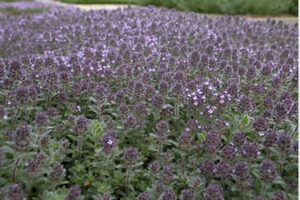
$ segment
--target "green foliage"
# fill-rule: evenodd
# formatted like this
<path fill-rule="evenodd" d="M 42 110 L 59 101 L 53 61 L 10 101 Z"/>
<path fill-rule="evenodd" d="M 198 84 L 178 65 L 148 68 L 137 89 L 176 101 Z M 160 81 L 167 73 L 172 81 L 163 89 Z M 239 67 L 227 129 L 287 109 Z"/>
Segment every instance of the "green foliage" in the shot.
<path fill-rule="evenodd" d="M 0 0 L 0 2 L 17 2 L 19 0 Z"/>
<path fill-rule="evenodd" d="M 292 4 L 292 0 L 284 0 L 286 1 L 278 0 L 271 0 L 273 1 L 267 0 L 219 0 L 215 1 L 205 0 L 190 0 L 192 1 L 177 0 L 177 5 L 181 8 L 186 10 L 190 10 L 198 12 L 214 13 L 237 14 L 248 14 L 269 15 L 273 15 L 285 13 L 288 13 L 290 8 Z"/>
<path fill-rule="evenodd" d="M 201 132 L 202 133 L 198 133 L 197 136 L 198 140 L 201 142 L 205 141 L 205 133 Z"/>
<path fill-rule="evenodd" d="M 64 199 L 67 193 L 67 191 L 65 190 L 61 191 L 57 190 L 55 191 L 44 191 L 42 195 L 42 199 L 53 200 L 60 200 Z"/>
<path fill-rule="evenodd" d="M 90 124 L 90 132 L 93 139 L 98 140 L 99 140 L 103 132 L 104 128 L 105 125 L 101 122 L 96 120 L 93 120 Z"/>
<path fill-rule="evenodd" d="M 28 9 L 21 10 L 13 7 L 9 7 L 7 8 L 0 8 L 0 14 L 3 13 L 10 15 L 23 15 L 36 14 L 44 12 L 45 12 L 49 9 L 44 8 L 40 8 Z"/>
<path fill-rule="evenodd" d="M 245 126 L 249 125 L 250 121 L 249 116 L 248 115 L 244 115 L 241 122 L 243 126 Z"/>
<path fill-rule="evenodd" d="M 293 0 L 293 2 L 290 7 L 289 13 L 293 14 L 298 16 L 298 0 Z"/>
<path fill-rule="evenodd" d="M 62 2 L 80 4 L 129 4 L 148 5 L 163 6 L 172 8 L 176 8 L 181 10 L 198 12 L 205 13 L 210 13 L 235 14 L 243 14 L 266 15 L 270 15 L 289 14 L 298 15 L 298 0 L 212 0 L 149 0 L 62 0 Z"/>

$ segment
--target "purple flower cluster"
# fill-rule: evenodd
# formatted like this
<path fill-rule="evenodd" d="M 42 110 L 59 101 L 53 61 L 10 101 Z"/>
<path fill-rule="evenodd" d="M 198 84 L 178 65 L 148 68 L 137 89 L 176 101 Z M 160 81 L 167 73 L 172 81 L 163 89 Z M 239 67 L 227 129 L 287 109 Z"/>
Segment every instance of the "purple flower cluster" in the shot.
<path fill-rule="evenodd" d="M 73 185 L 75 186 L 71 186 L 69 189 L 68 195 L 66 196 L 65 200 L 75 200 L 79 199 L 79 198 L 81 194 L 81 189 L 77 186 Z"/>
<path fill-rule="evenodd" d="M 115 148 L 116 142 L 116 133 L 114 131 L 110 131 L 106 133 L 103 137 L 101 141 L 103 148 L 104 148 L 104 152 L 107 154 L 111 152 L 113 148 L 114 146 Z"/>

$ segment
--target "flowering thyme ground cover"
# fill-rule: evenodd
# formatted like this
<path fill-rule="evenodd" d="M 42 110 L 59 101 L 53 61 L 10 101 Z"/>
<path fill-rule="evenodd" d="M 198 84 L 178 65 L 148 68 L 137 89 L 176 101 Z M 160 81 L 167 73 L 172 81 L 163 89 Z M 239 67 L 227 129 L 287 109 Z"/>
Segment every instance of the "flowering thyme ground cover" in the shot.
<path fill-rule="evenodd" d="M 298 51 L 298 25 L 274 21 L 251 21 L 238 17 L 227 16 L 212 18 L 165 9 L 135 7 L 110 11 L 105 10 L 85 12 L 73 9 L 54 8 L 45 13 L 12 17 L 0 16 L 0 88 L 0 189 L 0 199 L 13 200 L 27 199 L 58 200 L 92 199 L 157 200 L 175 200 L 270 199 L 274 200 L 297 199 L 298 177 L 297 113 Z"/>

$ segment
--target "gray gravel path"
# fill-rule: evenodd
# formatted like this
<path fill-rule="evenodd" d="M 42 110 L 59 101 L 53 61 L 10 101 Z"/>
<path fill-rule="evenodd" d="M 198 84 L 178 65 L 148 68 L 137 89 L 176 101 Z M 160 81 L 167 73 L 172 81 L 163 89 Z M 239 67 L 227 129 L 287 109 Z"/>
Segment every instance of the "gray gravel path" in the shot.
<path fill-rule="evenodd" d="M 111 10 L 112 9 L 123 8 L 128 7 L 128 5 L 116 4 L 104 4 L 106 5 L 100 4 L 91 4 L 87 5 L 81 4 L 71 4 L 63 3 L 59 1 L 51 0 L 34 0 L 37 2 L 53 5 L 59 6 L 63 6 L 74 7 L 79 8 L 85 10 L 92 10 L 103 9 L 107 9 Z"/>

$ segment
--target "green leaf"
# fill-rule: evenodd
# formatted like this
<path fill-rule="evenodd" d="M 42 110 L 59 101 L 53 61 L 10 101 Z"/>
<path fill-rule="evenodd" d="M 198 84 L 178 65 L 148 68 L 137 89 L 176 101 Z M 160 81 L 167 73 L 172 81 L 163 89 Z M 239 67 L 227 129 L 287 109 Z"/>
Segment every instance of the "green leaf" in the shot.
<path fill-rule="evenodd" d="M 96 103 L 97 101 L 95 97 L 91 96 L 89 99 L 89 101 Z"/>
<path fill-rule="evenodd" d="M 158 135 L 153 133 L 150 133 L 149 136 L 151 138 L 158 138 Z"/>
<path fill-rule="evenodd" d="M 99 112 L 97 110 L 97 109 L 90 105 L 89 104 L 88 108 L 95 113 Z"/>
<path fill-rule="evenodd" d="M 97 120 L 93 120 L 90 125 L 90 133 L 91 133 L 93 138 L 97 140 L 101 137 L 102 133 L 103 133 L 104 125 L 103 123 Z"/>
<path fill-rule="evenodd" d="M 259 193 L 261 189 L 261 182 L 257 180 L 256 180 L 254 185 L 254 189 L 256 193 Z"/>
<path fill-rule="evenodd" d="M 134 167 L 138 167 L 143 165 L 145 163 L 141 162 L 139 162 L 135 164 Z"/>
<path fill-rule="evenodd" d="M 173 144 L 174 146 L 178 146 L 178 143 L 175 141 L 171 140 L 167 140 L 166 143 L 169 144 Z"/>
<path fill-rule="evenodd" d="M 52 200 L 60 200 L 65 198 L 66 194 L 66 192 L 60 191 L 62 192 L 56 191 L 45 191 L 42 196 L 43 196 L 43 199 Z"/>
<path fill-rule="evenodd" d="M 278 185 L 279 185 L 283 188 L 286 188 L 286 184 L 283 179 L 279 176 L 277 176 L 273 182 L 273 184 Z"/>
<path fill-rule="evenodd" d="M 245 126 L 249 125 L 250 122 L 249 117 L 248 115 L 244 115 L 241 122 L 243 126 Z"/>
<path fill-rule="evenodd" d="M 97 191 L 97 192 L 102 193 L 108 192 L 110 188 L 110 186 L 104 183 L 98 183 L 100 182 L 96 183 L 98 185 L 95 185 L 95 187 Z"/>
<path fill-rule="evenodd" d="M 149 150 L 154 152 L 158 152 L 158 149 L 156 145 L 152 144 L 150 144 L 150 146 L 148 148 Z"/>
<path fill-rule="evenodd" d="M 203 132 L 199 133 L 197 133 L 197 137 L 200 142 L 201 142 L 205 141 L 206 137 L 205 133 Z"/>

